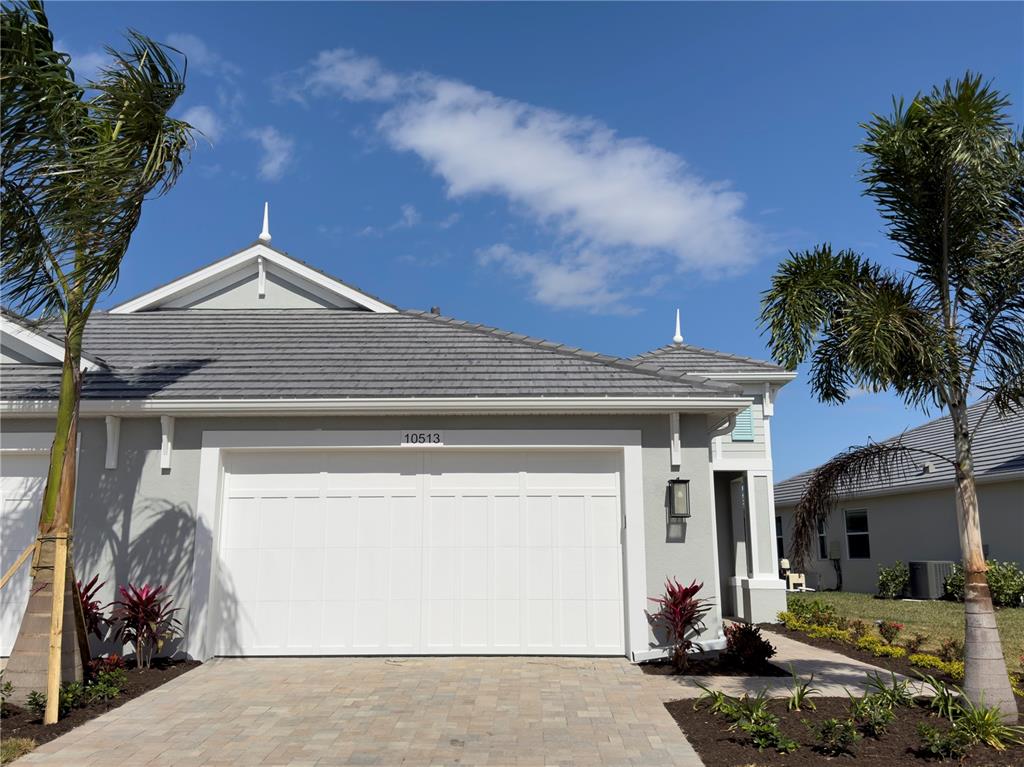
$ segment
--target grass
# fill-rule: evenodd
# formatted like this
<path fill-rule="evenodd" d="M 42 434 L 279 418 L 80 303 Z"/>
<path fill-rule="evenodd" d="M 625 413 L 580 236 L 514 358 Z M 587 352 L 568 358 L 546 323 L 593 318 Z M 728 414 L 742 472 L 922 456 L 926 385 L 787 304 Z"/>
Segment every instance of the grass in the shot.
<path fill-rule="evenodd" d="M 37 745 L 35 740 L 28 738 L 5 738 L 0 741 L 0 764 L 7 764 L 35 749 Z"/>
<path fill-rule="evenodd" d="M 964 639 L 964 609 L 962 604 L 941 600 L 916 601 L 906 600 L 881 600 L 871 595 L 846 592 L 817 592 L 804 594 L 789 594 L 789 601 L 819 599 L 834 605 L 838 614 L 852 620 L 857 619 L 870 623 L 880 620 L 897 621 L 905 626 L 899 638 L 906 638 L 918 632 L 929 637 L 922 652 L 933 652 L 944 639 Z M 1005 608 L 997 610 L 996 617 L 1007 665 L 1010 671 L 1021 671 L 1020 656 L 1024 655 L 1024 608 Z"/>

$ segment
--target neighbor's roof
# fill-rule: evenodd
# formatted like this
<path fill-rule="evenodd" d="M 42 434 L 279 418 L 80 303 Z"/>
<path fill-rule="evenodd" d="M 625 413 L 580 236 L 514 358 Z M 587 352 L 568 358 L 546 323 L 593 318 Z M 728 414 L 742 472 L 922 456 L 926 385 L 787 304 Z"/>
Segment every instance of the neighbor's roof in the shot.
<path fill-rule="evenodd" d="M 486 397 L 653 397 L 720 398 L 743 397 L 740 387 L 729 383 L 667 373 L 636 361 L 609 357 L 507 332 L 420 312 L 374 313 L 315 309 L 217 310 L 186 309 L 126 314 L 94 313 L 85 331 L 84 348 L 103 359 L 109 368 L 85 375 L 82 399 L 195 399 Z M 1 365 L 0 380 L 4 400 L 44 400 L 57 398 L 60 368 L 41 365 Z"/>
<path fill-rule="evenodd" d="M 994 405 L 988 409 L 974 438 L 973 453 L 975 477 L 988 479 L 1024 472 L 1024 410 L 1000 417 Z M 863 493 L 880 494 L 888 490 L 904 492 L 922 487 L 950 484 L 954 481 L 954 469 L 948 462 L 917 454 L 911 459 L 920 469 L 911 473 L 898 472 L 887 481 L 879 479 L 862 483 L 851 496 Z M 904 445 L 952 457 L 954 453 L 951 417 L 944 416 L 884 441 L 891 442 L 901 438 Z M 795 506 L 813 469 L 776 484 L 774 488 L 776 506 Z M 968 417 L 972 431 L 991 400 L 985 399 L 968 407 Z M 933 470 L 925 472 L 924 465 L 930 462 Z"/>
<path fill-rule="evenodd" d="M 717 377 L 726 377 L 733 375 L 763 374 L 793 376 L 785 368 L 769 362 L 681 343 L 667 345 L 636 356 L 634 360 L 656 367 L 667 373 L 675 375 L 703 375 Z"/>

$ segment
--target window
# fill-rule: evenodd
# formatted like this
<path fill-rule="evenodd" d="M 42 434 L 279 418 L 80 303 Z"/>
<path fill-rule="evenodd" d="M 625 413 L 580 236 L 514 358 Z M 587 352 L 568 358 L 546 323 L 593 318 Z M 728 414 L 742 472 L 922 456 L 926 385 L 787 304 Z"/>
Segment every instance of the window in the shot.
<path fill-rule="evenodd" d="M 867 510 L 846 510 L 845 515 L 847 546 L 847 552 L 850 559 L 870 559 L 870 549 Z"/>
<path fill-rule="evenodd" d="M 777 556 L 780 560 L 786 557 L 784 551 L 785 550 L 782 523 L 782 517 L 777 514 L 775 518 L 776 530 Z"/>
<path fill-rule="evenodd" d="M 731 435 L 732 442 L 750 442 L 754 441 L 754 433 L 753 414 L 751 406 L 747 408 L 737 415 L 734 428 Z"/>
<path fill-rule="evenodd" d="M 823 520 L 819 520 L 817 526 L 818 550 L 818 558 L 821 560 L 828 560 L 828 544 L 825 524 Z"/>

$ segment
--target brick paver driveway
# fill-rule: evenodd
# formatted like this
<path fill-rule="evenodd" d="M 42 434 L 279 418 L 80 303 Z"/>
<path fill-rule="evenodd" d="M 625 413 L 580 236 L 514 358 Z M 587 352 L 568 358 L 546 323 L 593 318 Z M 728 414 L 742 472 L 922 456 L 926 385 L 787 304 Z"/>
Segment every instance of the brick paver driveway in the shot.
<path fill-rule="evenodd" d="M 676 765 L 700 767 L 700 761 L 662 705 L 666 686 L 661 678 L 646 676 L 623 659 L 532 658 L 278 658 L 215 660 L 39 748 L 17 764 L 82 765 L 396 765 Z"/>

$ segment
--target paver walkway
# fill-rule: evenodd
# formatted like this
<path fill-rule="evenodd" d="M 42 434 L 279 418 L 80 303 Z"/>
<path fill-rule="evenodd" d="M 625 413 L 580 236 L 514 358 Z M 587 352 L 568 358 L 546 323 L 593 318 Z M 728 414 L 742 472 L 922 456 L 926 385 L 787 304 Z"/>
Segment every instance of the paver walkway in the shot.
<path fill-rule="evenodd" d="M 470 658 L 398 659 L 348 658 L 217 659 L 56 739 L 20 760 L 17 764 L 86 765 L 239 765 L 579 765 L 675 765 L 701 767 L 701 762 L 664 707 L 659 678 L 645 675 L 624 659 L 530 658 Z"/>

